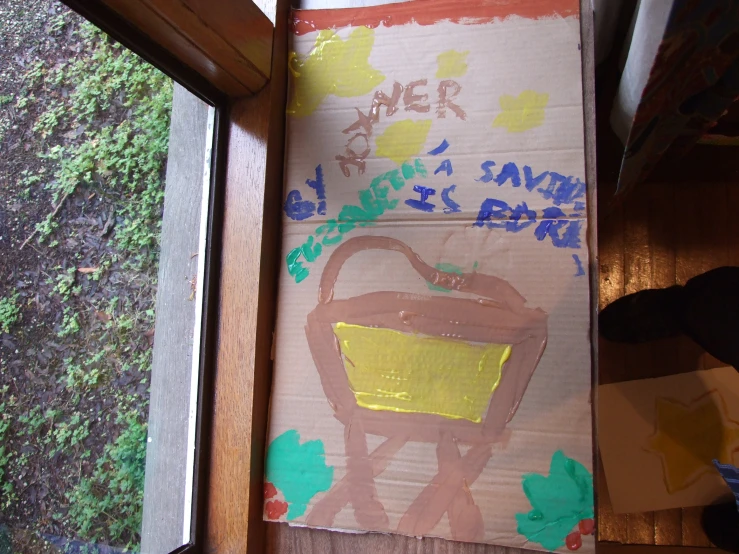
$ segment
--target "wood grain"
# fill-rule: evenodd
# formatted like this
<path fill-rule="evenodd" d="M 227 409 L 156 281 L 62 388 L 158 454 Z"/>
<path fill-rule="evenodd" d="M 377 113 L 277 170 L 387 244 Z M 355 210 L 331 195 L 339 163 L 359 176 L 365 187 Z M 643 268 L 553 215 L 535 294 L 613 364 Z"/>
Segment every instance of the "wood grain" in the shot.
<path fill-rule="evenodd" d="M 231 127 L 229 136 L 223 229 L 218 332 L 219 342 L 216 365 L 209 489 L 207 545 L 212 551 L 222 553 L 245 552 L 248 540 L 258 536 L 260 526 L 253 527 L 248 508 L 252 497 L 252 475 L 261 479 L 261 458 L 265 421 L 260 412 L 268 394 L 268 368 L 256 368 L 257 341 L 259 333 L 257 328 L 261 263 L 268 121 L 263 113 L 269 111 L 270 85 L 255 97 L 238 102 L 231 110 Z"/>
<path fill-rule="evenodd" d="M 271 22 L 253 2 L 216 2 L 200 0 L 141 0 L 146 2 L 156 14 L 192 41 L 235 78 L 249 88 L 248 82 L 255 79 L 264 83 L 269 79 L 271 68 L 272 41 L 273 27 Z"/>
<path fill-rule="evenodd" d="M 196 277 L 198 259 L 192 254 L 198 252 L 208 116 L 208 106 L 177 84 L 174 89 L 167 167 L 156 307 L 156 333 L 152 363 L 142 531 L 142 552 L 169 552 L 182 545 L 185 502 L 185 484 L 193 344 L 196 306 L 190 280 Z"/>
<path fill-rule="evenodd" d="M 660 546 L 671 545 L 682 545 L 682 510 L 677 509 L 665 510 L 654 512 L 654 526 L 655 544 Z"/>
<path fill-rule="evenodd" d="M 692 277 L 719 266 L 739 263 L 739 228 L 731 206 L 739 200 L 739 182 L 735 178 L 739 162 L 730 150 L 717 148 L 713 150 L 714 159 L 704 150 L 694 150 L 678 163 L 664 164 L 653 173 L 651 178 L 619 202 L 615 202 L 600 220 L 599 246 L 601 273 L 601 307 L 618 297 L 619 284 L 623 281 L 623 293 L 684 283 Z M 641 345 L 620 345 L 601 342 L 601 382 L 611 382 L 642 377 L 653 377 L 724 366 L 688 338 L 680 337 Z M 599 539 L 631 544 L 649 544 L 706 547 L 711 545 L 701 528 L 702 507 L 660 511 L 652 514 L 613 514 L 606 496 L 601 496 L 599 506 Z M 708 173 L 694 170 L 700 164 L 712 170 Z M 603 182 L 601 191 L 608 191 L 611 183 Z"/>
<path fill-rule="evenodd" d="M 267 552 L 285 554 L 306 554 L 310 553 L 333 554 L 412 554 L 524 554 L 525 550 L 478 544 L 454 542 L 436 538 L 425 538 L 421 539 L 396 535 L 374 533 L 358 534 L 342 533 L 323 530 L 291 527 L 286 524 L 267 523 Z"/>
<path fill-rule="evenodd" d="M 95 0 L 109 7 L 188 66 L 195 70 L 230 97 L 240 97 L 256 93 L 269 81 L 272 49 L 272 23 L 250 0 L 221 0 L 217 2 L 204 2 L 200 0 Z"/>
<path fill-rule="evenodd" d="M 275 321 L 277 272 L 279 260 L 284 144 L 287 44 L 287 2 L 280 1 L 269 10 L 277 16 L 276 39 L 271 82 L 256 96 L 236 102 L 231 108 L 224 206 L 218 333 L 219 343 L 216 365 L 207 525 L 205 552 L 225 553 L 264 552 L 263 492 L 264 458 L 271 376 L 271 348 Z"/>

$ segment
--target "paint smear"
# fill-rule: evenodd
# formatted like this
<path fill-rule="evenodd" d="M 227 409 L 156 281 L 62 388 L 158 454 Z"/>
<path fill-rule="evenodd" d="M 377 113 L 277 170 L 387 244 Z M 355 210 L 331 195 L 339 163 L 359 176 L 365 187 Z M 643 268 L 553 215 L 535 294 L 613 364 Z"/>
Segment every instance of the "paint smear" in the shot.
<path fill-rule="evenodd" d="M 505 127 L 509 133 L 516 133 L 523 132 L 542 125 L 545 117 L 545 108 L 548 103 L 549 97 L 549 93 L 538 93 L 532 90 L 525 90 L 516 97 L 509 95 L 502 95 L 499 100 L 502 111 L 495 119 L 492 125 L 494 127 Z"/>
<path fill-rule="evenodd" d="M 458 275 L 463 275 L 464 271 L 463 268 L 453 264 L 447 263 L 437 263 L 434 267 L 439 270 L 444 272 L 457 274 Z M 426 283 L 429 290 L 437 291 L 441 292 L 450 293 L 451 291 L 450 289 L 439 286 L 427 281 Z"/>
<path fill-rule="evenodd" d="M 487 410 L 491 395 L 498 385 L 504 364 L 510 356 L 511 346 L 497 344 L 481 345 L 450 339 L 407 334 L 390 329 L 367 327 L 339 322 L 333 328 L 339 342 L 351 388 L 359 405 L 369 409 L 399 412 L 435 414 L 451 419 L 466 419 L 479 424 Z"/>
<path fill-rule="evenodd" d="M 425 144 L 428 133 L 432 124 L 432 120 L 422 120 L 418 121 L 408 120 L 404 120 L 392 124 L 388 126 L 384 133 L 376 138 L 376 142 L 377 148 L 376 152 L 377 156 L 388 158 L 400 166 L 410 158 L 419 154 Z"/>
<path fill-rule="evenodd" d="M 666 486 L 669 493 L 674 493 L 692 485 L 705 474 L 714 473 L 713 460 L 717 460 L 722 463 L 733 463 L 733 453 L 739 449 L 739 423 L 728 418 L 725 400 L 718 391 L 713 390 L 699 397 L 689 404 L 684 404 L 674 399 L 659 397 L 656 401 L 656 431 L 648 440 L 648 450 L 658 455 L 661 459 Z"/>
<path fill-rule="evenodd" d="M 313 440 L 300 444 L 300 436 L 296 430 L 289 430 L 273 440 L 268 447 L 266 459 L 266 480 L 274 485 L 282 494 L 289 507 L 287 513 L 287 521 L 292 520 L 304 514 L 311 499 L 318 493 L 329 489 L 333 481 L 334 467 L 326 465 L 324 445 L 321 440 Z M 274 506 L 275 511 L 279 506 Z"/>
<path fill-rule="evenodd" d="M 515 16 L 531 19 L 574 16 L 579 17 L 579 0 L 514 0 L 483 2 L 479 0 L 457 0 L 444 2 L 426 1 L 407 2 L 371 7 L 316 10 L 297 10 L 293 12 L 293 32 L 299 36 L 317 30 L 361 25 L 373 28 L 383 25 L 389 27 L 414 23 L 421 25 L 432 25 L 441 21 L 448 21 L 459 24 L 480 24 Z"/>
<path fill-rule="evenodd" d="M 443 78 L 460 77 L 466 74 L 468 67 L 466 60 L 470 51 L 458 52 L 454 50 L 449 50 L 442 53 L 437 56 L 437 67 L 436 78 Z"/>
<path fill-rule="evenodd" d="M 553 454 L 548 477 L 532 473 L 524 475 L 522 482 L 523 490 L 532 507 L 530 513 L 516 513 L 517 530 L 530 541 L 540 544 L 546 549 L 552 551 L 565 545 L 566 539 L 578 526 L 580 521 L 594 518 L 594 502 L 592 474 L 580 463 L 564 455 L 563 451 L 558 451 Z"/>
<path fill-rule="evenodd" d="M 327 95 L 332 94 L 341 97 L 353 97 L 369 93 L 378 85 L 384 81 L 385 76 L 370 65 L 369 59 L 374 43 L 374 31 L 365 27 L 357 27 L 344 42 L 334 31 L 325 30 L 319 32 L 313 49 L 304 60 L 300 61 L 294 51 L 290 56 L 289 65 L 293 78 L 293 94 L 286 113 L 299 117 L 310 115 L 321 103 Z"/>

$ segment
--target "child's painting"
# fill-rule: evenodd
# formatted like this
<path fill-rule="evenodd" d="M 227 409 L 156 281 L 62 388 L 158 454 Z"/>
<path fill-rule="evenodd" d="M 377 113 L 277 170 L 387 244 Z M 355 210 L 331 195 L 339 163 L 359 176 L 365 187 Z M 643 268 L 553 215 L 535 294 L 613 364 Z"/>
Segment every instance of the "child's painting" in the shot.
<path fill-rule="evenodd" d="M 701 506 L 731 499 L 733 495 L 714 463 L 739 465 L 739 373 L 732 367 L 599 386 L 599 444 L 613 508 L 616 513 L 649 511 L 681 507 Z"/>
<path fill-rule="evenodd" d="M 578 0 L 511 0 L 503 2 L 421 0 L 372 8 L 293 12 L 282 256 L 265 486 L 265 519 L 309 526 L 352 531 L 379 531 L 547 550 L 594 550 L 587 226 L 579 14 Z"/>

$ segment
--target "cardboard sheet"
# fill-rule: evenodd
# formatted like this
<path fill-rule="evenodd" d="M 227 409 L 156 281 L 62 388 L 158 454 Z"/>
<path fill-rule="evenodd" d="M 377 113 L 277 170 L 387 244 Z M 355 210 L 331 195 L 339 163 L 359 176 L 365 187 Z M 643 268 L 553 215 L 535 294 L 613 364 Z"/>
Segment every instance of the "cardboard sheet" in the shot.
<path fill-rule="evenodd" d="M 613 508 L 616 514 L 705 505 L 732 499 L 732 494 L 712 463 L 713 458 L 722 463 L 739 464 L 739 375 L 734 368 L 728 367 L 657 378 L 599 386 L 599 445 Z"/>
<path fill-rule="evenodd" d="M 270 429 L 266 463 L 265 518 L 303 525 L 353 531 L 381 531 L 548 550 L 593 549 L 588 260 L 578 1 L 513 0 L 505 2 L 415 2 L 360 9 L 294 12 L 292 44 L 282 254 Z"/>

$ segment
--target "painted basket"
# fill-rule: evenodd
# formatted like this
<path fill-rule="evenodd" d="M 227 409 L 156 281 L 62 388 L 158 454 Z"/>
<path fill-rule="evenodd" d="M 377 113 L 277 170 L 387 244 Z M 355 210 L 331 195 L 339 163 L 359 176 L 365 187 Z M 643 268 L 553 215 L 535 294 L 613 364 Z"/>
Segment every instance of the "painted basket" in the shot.
<path fill-rule="evenodd" d="M 476 272 L 459 274 L 443 272 L 426 264 L 404 243 L 393 238 L 364 236 L 351 239 L 339 246 L 328 261 L 321 278 L 318 306 L 308 315 L 306 329 L 309 346 L 326 395 L 338 419 L 346 426 L 360 424 L 365 432 L 386 437 L 402 436 L 415 441 L 438 442 L 440 433 L 449 432 L 456 439 L 469 443 L 489 443 L 499 436 L 514 414 L 545 348 L 547 337 L 547 314 L 540 309 L 526 308 L 524 298 L 509 284 L 500 278 Z M 421 277 L 437 287 L 472 294 L 471 298 L 381 291 L 340 300 L 333 299 L 334 285 L 345 262 L 358 252 L 376 249 L 393 251 L 403 254 Z"/>

